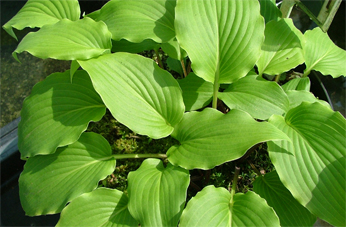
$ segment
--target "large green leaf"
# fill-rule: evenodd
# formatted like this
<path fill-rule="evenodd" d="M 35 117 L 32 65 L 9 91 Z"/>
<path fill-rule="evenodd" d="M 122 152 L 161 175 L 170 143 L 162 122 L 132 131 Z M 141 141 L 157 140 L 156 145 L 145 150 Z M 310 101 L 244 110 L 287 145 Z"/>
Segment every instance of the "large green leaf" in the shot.
<path fill-rule="evenodd" d="M 178 81 L 181 88 L 183 92 L 183 97 L 186 108 L 187 111 L 196 110 L 206 106 L 207 105 L 211 102 L 213 94 L 213 87 L 212 83 L 206 81 L 199 77 L 197 77 L 192 71 L 186 78 L 179 80 Z"/>
<path fill-rule="evenodd" d="M 225 227 L 248 226 L 280 226 L 279 219 L 271 207 L 269 207 L 265 200 L 253 192 L 250 191 L 245 194 L 241 193 L 237 193 L 232 197 L 231 193 L 224 188 L 216 188 L 213 186 L 207 186 L 193 198 L 188 203 L 182 215 L 180 225 L 182 227 L 191 227 L 195 226 L 198 227 L 202 226 Z"/>
<path fill-rule="evenodd" d="M 22 158 L 34 156 L 38 154 L 51 154 L 55 152 L 56 148 L 70 144 L 77 140 L 83 131 L 85 131 L 90 121 L 99 121 L 105 113 L 106 109 L 100 97 L 93 88 L 88 74 L 84 71 L 77 71 L 71 84 L 69 71 L 62 73 L 55 73 L 49 76 L 43 81 L 35 85 L 29 97 L 25 99 L 21 112 L 21 120 L 18 127 L 18 147 Z"/>
<path fill-rule="evenodd" d="M 196 168 L 205 169 L 210 169 L 225 162 L 237 159 L 244 155 L 249 148 L 258 143 L 270 140 L 281 140 L 288 137 L 279 130 L 266 122 L 257 122 L 248 114 L 239 110 L 232 110 L 228 113 L 224 114 L 214 109 L 207 108 L 200 112 L 190 112 L 185 114 L 181 122 L 176 126 L 172 136 L 178 140 L 181 144 L 172 147 L 167 151 L 168 160 L 172 163 L 187 169 L 192 169 Z"/>
<path fill-rule="evenodd" d="M 71 203 L 62 210 L 61 215 L 59 221 L 56 226 L 58 227 L 67 226 L 89 226 L 96 227 L 107 226 L 120 227 L 131 226 L 135 227 L 138 226 L 138 222 L 131 216 L 128 210 L 128 197 L 122 192 L 117 190 L 105 188 L 100 188 L 88 193 L 84 193 L 84 194 L 71 201 Z"/>
<path fill-rule="evenodd" d="M 102 22 L 97 22 L 87 17 L 77 21 L 71 21 L 67 19 L 63 19 L 56 23 L 43 26 L 39 31 L 30 33 L 24 37 L 12 55 L 17 59 L 17 54 L 26 51 L 35 56 L 43 59 L 50 58 L 61 60 L 80 60 L 89 59 L 104 54 L 109 53 L 112 46 L 111 39 L 111 34 L 108 30 L 106 25 Z"/>
<path fill-rule="evenodd" d="M 252 117 L 263 120 L 268 119 L 271 115 L 276 114 L 280 115 L 284 113 L 288 110 L 289 102 L 286 94 L 280 86 L 275 82 L 260 80 L 256 79 L 257 76 L 246 76 L 233 83 L 223 92 L 219 94 L 219 98 L 224 101 L 226 105 L 232 109 L 237 109 L 242 110 L 249 113 Z"/>
<path fill-rule="evenodd" d="M 156 159 L 146 159 L 142 164 L 138 170 L 129 173 L 128 178 L 129 186 L 128 184 L 129 202 L 128 208 L 133 217 L 134 217 L 140 222 L 141 226 L 177 226 L 181 213 L 184 208 L 188 186 L 190 181 L 189 172 L 186 170 L 179 167 L 173 166 L 169 163 L 166 168 L 165 168 L 160 160 Z"/>
<path fill-rule="evenodd" d="M 174 27 L 174 18 L 175 12 L 174 12 L 176 1 L 172 0 L 112 0 L 103 6 L 97 17 L 97 20 L 101 20 L 105 22 L 112 33 L 112 39 L 117 40 L 126 39 L 132 42 L 139 43 L 146 39 L 151 39 L 158 43 L 167 42 L 175 36 Z"/>
<path fill-rule="evenodd" d="M 254 66 L 260 54 L 260 48 L 264 38 L 264 23 L 263 18 L 260 14 L 260 9 L 258 0 L 248 0 L 244 1 L 224 0 L 220 1 L 206 0 L 202 1 L 190 0 L 177 0 L 175 26 L 177 39 L 182 48 L 186 51 L 192 62 L 192 68 L 196 75 L 214 84 L 225 83 L 230 83 L 246 75 Z"/>
<path fill-rule="evenodd" d="M 66 147 L 57 149 L 56 153 L 49 155 L 41 155 L 29 158 L 19 179 L 20 198 L 22 206 L 27 215 L 31 216 L 58 213 L 61 211 L 68 202 L 82 194 L 93 190 L 97 187 L 99 180 L 104 178 L 114 171 L 116 162 L 112 155 L 110 146 L 106 140 L 100 135 L 93 133 L 83 133 L 78 141 Z"/>
<path fill-rule="evenodd" d="M 325 33 L 318 27 L 314 29 L 306 31 L 304 35 L 306 42 L 303 47 L 306 67 L 303 75 L 309 75 L 311 70 L 315 70 L 320 72 L 324 75 L 330 75 L 334 78 L 341 76 L 346 76 L 346 51 L 336 46 L 329 37 L 327 33 Z"/>
<path fill-rule="evenodd" d="M 311 226 L 316 222 L 316 217 L 313 215 L 304 207 L 297 201 L 294 198 L 289 191 L 285 187 L 280 180 L 275 170 L 262 176 L 258 177 L 253 183 L 253 190 L 263 198 L 267 201 L 268 205 L 270 205 L 274 209 L 276 213 L 279 217 L 281 226 Z"/>
<path fill-rule="evenodd" d="M 346 120 L 339 112 L 335 112 L 319 103 L 308 103 L 304 102 L 299 106 L 290 110 L 285 117 L 275 115 L 270 118 L 269 122 L 283 131 L 291 138 L 292 142 L 282 141 L 268 142 L 268 148 L 270 157 L 282 182 L 295 198 L 313 214 L 335 226 L 345 226 L 346 214 L 345 206 L 346 188 L 346 161 L 345 157 L 346 153 Z"/>
<path fill-rule="evenodd" d="M 330 105 L 326 102 L 324 100 L 320 100 L 315 97 L 311 92 L 303 90 L 288 90 L 290 91 L 286 91 L 289 101 L 289 110 L 298 106 L 303 102 L 309 102 L 311 103 L 318 102 L 330 108 Z"/>
<path fill-rule="evenodd" d="M 36 27 L 40 28 L 44 25 L 50 24 L 54 24 L 62 19 L 68 19 L 74 21 L 79 19 L 80 15 L 80 9 L 78 0 L 28 0 L 21 10 L 9 21 L 3 26 L 4 30 L 8 32 L 11 36 L 17 39 L 16 35 L 13 31 L 13 28 L 20 30 L 24 29 L 26 27 L 34 28 Z"/>
<path fill-rule="evenodd" d="M 281 18 L 282 14 L 280 10 L 276 5 L 276 1 L 274 0 L 259 0 L 260 4 L 261 14 L 265 19 L 265 21 L 266 23 L 272 20 L 278 20 Z"/>
<path fill-rule="evenodd" d="M 120 122 L 139 134 L 147 135 L 153 138 L 161 138 L 170 135 L 175 125 L 180 122 L 184 112 L 184 105 L 181 90 L 176 80 L 167 72 L 158 67 L 156 63 L 150 59 L 138 55 L 125 53 L 116 53 L 109 55 L 105 55 L 95 59 L 91 59 L 87 61 L 79 61 L 80 65 L 88 72 L 93 82 L 95 88 L 114 117 Z"/>
<path fill-rule="evenodd" d="M 265 27 L 265 39 L 261 49 L 262 51 L 259 59 L 256 64 L 258 67 L 259 75 L 265 74 L 274 75 L 280 74 L 289 70 L 304 62 L 302 44 L 304 37 L 302 33 L 297 29 L 293 23 L 292 19 L 287 18 L 277 21 L 274 20 L 267 23 Z"/>

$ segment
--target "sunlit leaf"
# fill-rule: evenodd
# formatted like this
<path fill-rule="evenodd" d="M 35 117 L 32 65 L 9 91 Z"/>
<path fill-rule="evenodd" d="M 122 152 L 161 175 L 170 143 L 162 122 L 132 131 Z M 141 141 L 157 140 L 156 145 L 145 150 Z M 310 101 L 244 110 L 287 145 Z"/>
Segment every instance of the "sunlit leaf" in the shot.
<path fill-rule="evenodd" d="M 96 59 L 91 59 L 87 61 L 79 61 L 80 65 L 88 72 L 93 82 L 95 89 L 100 95 L 105 104 L 115 118 L 120 122 L 139 134 L 147 135 L 153 138 L 161 138 L 170 135 L 175 125 L 180 122 L 185 109 L 181 90 L 176 80 L 166 71 L 162 69 L 152 60 L 138 55 L 126 53 L 114 53 L 114 54 L 102 56 Z"/>
<path fill-rule="evenodd" d="M 254 66 L 260 54 L 260 47 L 264 39 L 264 23 L 263 18 L 260 14 L 260 9 L 258 0 L 235 1 L 231 0 L 214 1 L 208 0 L 201 1 L 189 0 L 178 0 L 176 8 L 175 26 L 177 39 L 180 45 L 187 53 L 192 63 L 192 68 L 195 74 L 209 82 L 216 84 L 223 83 L 230 83 L 246 75 Z"/>
<path fill-rule="evenodd" d="M 317 218 L 313 215 L 304 207 L 298 202 L 297 202 L 291 194 L 285 187 L 280 180 L 275 170 L 262 176 L 257 177 L 253 184 L 253 190 L 263 198 L 267 201 L 268 205 L 270 205 L 274 209 L 276 213 L 279 217 L 281 226 L 313 226 Z"/>
<path fill-rule="evenodd" d="M 128 226 L 138 226 L 138 223 L 130 214 L 127 207 L 128 205 L 128 197 L 122 192 L 117 190 L 105 188 L 99 188 L 89 193 L 85 193 L 82 195 L 71 201 L 71 203 L 62 210 L 61 215 L 59 221 L 56 226 L 58 227 L 69 226 L 90 226 L 94 227 L 103 226 L 123 227 Z"/>
<path fill-rule="evenodd" d="M 298 106 L 303 102 L 309 102 L 311 103 L 318 102 L 323 105 L 330 108 L 330 105 L 326 102 L 322 100 L 317 99 L 311 92 L 303 90 L 288 90 L 290 91 L 286 91 L 289 101 L 289 108 L 287 109 L 291 109 L 294 108 Z"/>
<path fill-rule="evenodd" d="M 346 216 L 345 204 L 346 190 L 346 161 L 345 157 L 346 153 L 346 120 L 339 112 L 335 112 L 319 103 L 308 103 L 304 102 L 299 106 L 290 110 L 285 117 L 275 115 L 270 118 L 269 122 L 277 127 L 287 134 L 291 138 L 292 143 L 285 141 L 273 141 L 268 143 L 269 155 L 282 182 L 295 198 L 313 214 L 335 226 L 345 226 Z"/>
<path fill-rule="evenodd" d="M 18 147 L 22 158 L 34 156 L 38 154 L 51 154 L 55 152 L 56 148 L 70 144 L 74 142 L 78 139 L 82 132 L 86 130 L 90 121 L 99 121 L 105 113 L 106 109 L 100 97 L 95 91 L 88 75 L 85 71 L 77 71 L 74 76 L 72 84 L 69 71 L 62 73 L 55 73 L 50 75 L 43 81 L 34 86 L 29 97 L 25 99 L 21 113 L 21 120 L 18 127 Z"/>
<path fill-rule="evenodd" d="M 101 136 L 94 133 L 83 133 L 78 141 L 64 148 L 58 148 L 54 154 L 48 155 L 41 155 L 29 158 L 19 179 L 20 198 L 22 206 L 27 215 L 32 216 L 38 215 L 59 213 L 68 202 L 82 194 L 94 190 L 97 186 L 99 181 L 114 171 L 116 161 L 111 157 L 112 153 L 109 143 Z"/>
<path fill-rule="evenodd" d="M 57 23 L 43 26 L 39 31 L 30 33 L 24 37 L 12 55 L 17 59 L 17 54 L 26 51 L 35 56 L 43 59 L 50 58 L 61 60 L 80 60 L 89 59 L 104 54 L 109 53 L 112 46 L 111 41 L 111 34 L 108 30 L 106 25 L 102 22 L 97 22 L 87 17 L 81 20 L 73 21 L 63 19 L 58 22 Z"/>
<path fill-rule="evenodd" d="M 310 91 L 311 84 L 310 81 L 309 77 L 302 77 L 304 78 L 297 77 L 299 78 L 295 78 L 289 81 L 283 85 L 282 84 L 282 88 L 286 91 L 293 90 L 301 90 Z"/>
<path fill-rule="evenodd" d="M 277 21 L 274 20 L 267 23 L 265 27 L 265 39 L 261 49 L 262 51 L 259 59 L 256 64 L 258 67 L 259 75 L 266 74 L 273 75 L 280 74 L 289 70 L 304 62 L 302 44 L 304 37 L 302 33 L 297 29 L 293 23 L 292 19 L 287 18 Z"/>
<path fill-rule="evenodd" d="M 96 20 L 101 20 L 105 22 L 112 33 L 112 39 L 117 40 L 126 39 L 132 42 L 139 43 L 146 39 L 151 39 L 158 43 L 167 42 L 175 36 L 174 25 L 174 20 L 176 0 L 171 0 L 114 0 L 110 1 L 102 7 Z"/>
<path fill-rule="evenodd" d="M 257 76 L 247 76 L 229 85 L 229 87 L 225 91 L 219 93 L 219 97 L 229 108 L 242 110 L 249 113 L 252 117 L 264 120 L 269 118 L 273 114 L 278 114 L 280 115 L 286 112 L 288 109 L 289 102 L 286 94 L 277 83 L 269 81 L 259 80 L 256 79 Z"/>
<path fill-rule="evenodd" d="M 74 21 L 78 20 L 80 16 L 80 8 L 78 0 L 28 0 L 21 10 L 9 21 L 3 26 L 4 30 L 8 32 L 11 36 L 17 39 L 16 35 L 13 31 L 13 28 L 20 30 L 24 29 L 25 27 L 36 28 L 34 27 L 40 28 L 44 25 L 53 24 L 63 19 L 68 19 Z"/>
<path fill-rule="evenodd" d="M 304 35 L 306 42 L 304 46 L 303 45 L 306 68 L 303 75 L 309 75 L 311 70 L 315 70 L 320 72 L 324 75 L 330 75 L 334 78 L 341 76 L 346 76 L 346 51 L 336 46 L 329 37 L 327 33 L 325 33 L 318 27 L 314 29 L 306 31 Z"/>
<path fill-rule="evenodd" d="M 241 193 L 237 193 L 232 197 L 230 192 L 223 188 L 216 188 L 213 186 L 207 186 L 193 198 L 188 203 L 182 215 L 180 224 L 179 226 L 185 227 L 202 226 L 225 227 L 248 226 L 280 226 L 279 219 L 271 207 L 269 207 L 265 200 L 253 192 L 250 191 L 245 194 Z"/>
<path fill-rule="evenodd" d="M 160 160 L 156 159 L 146 159 L 142 164 L 138 170 L 129 173 L 128 177 L 129 187 L 128 185 L 129 201 L 128 208 L 133 217 L 134 217 L 140 222 L 141 226 L 177 226 L 181 213 L 184 208 L 188 186 L 190 181 L 189 172 L 186 170 L 170 164 L 165 168 Z"/>
<path fill-rule="evenodd" d="M 286 135 L 276 128 L 266 122 L 257 122 L 248 114 L 239 110 L 232 110 L 228 113 L 224 114 L 214 109 L 207 108 L 200 112 L 193 112 L 185 113 L 181 122 L 176 126 L 172 136 L 178 140 L 181 144 L 172 147 L 167 151 L 168 160 L 172 163 L 187 169 L 192 169 L 196 168 L 205 169 L 210 169 L 225 162 L 237 159 L 244 155 L 246 151 L 254 145 L 258 143 L 270 140 L 278 140 L 287 139 Z"/>

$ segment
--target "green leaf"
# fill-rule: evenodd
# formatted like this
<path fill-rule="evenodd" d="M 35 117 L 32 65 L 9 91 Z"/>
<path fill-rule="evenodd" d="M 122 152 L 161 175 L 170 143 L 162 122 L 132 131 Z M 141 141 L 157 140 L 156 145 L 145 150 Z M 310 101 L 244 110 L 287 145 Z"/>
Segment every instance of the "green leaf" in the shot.
<path fill-rule="evenodd" d="M 304 35 L 306 42 L 303 47 L 306 67 L 304 74 L 305 76 L 309 75 L 311 70 L 315 70 L 320 72 L 324 75 L 330 75 L 334 78 L 341 76 L 346 76 L 346 51 L 336 46 L 329 37 L 327 33 L 325 33 L 318 27 L 314 29 L 306 31 Z"/>
<path fill-rule="evenodd" d="M 207 186 L 193 198 L 188 203 L 182 215 L 180 225 L 182 227 L 205 226 L 222 227 L 251 226 L 280 226 L 279 220 L 272 208 L 267 205 L 266 201 L 256 194 L 250 191 L 245 194 L 241 193 L 237 193 L 232 197 L 230 192 L 223 188 L 216 188 L 213 186 Z"/>
<path fill-rule="evenodd" d="M 102 7 L 97 19 L 105 22 L 112 34 L 112 39 L 116 40 L 125 39 L 131 42 L 138 43 L 146 39 L 151 39 L 158 43 L 168 42 L 170 40 L 175 36 L 174 25 L 175 10 L 176 0 L 129 0 L 125 1 L 121 0 L 113 0 L 110 1 Z"/>
<path fill-rule="evenodd" d="M 318 102 L 323 105 L 324 105 L 329 108 L 331 108 L 329 104 L 326 102 L 322 100 L 317 99 L 311 92 L 303 90 L 296 91 L 294 90 L 288 90 L 290 91 L 286 91 L 289 101 L 290 104 L 288 110 L 292 109 L 298 106 L 303 102 L 307 102 L 311 103 Z"/>
<path fill-rule="evenodd" d="M 289 102 L 287 96 L 280 86 L 276 82 L 272 82 L 263 80 L 257 80 L 256 77 L 258 76 L 246 76 L 233 83 L 223 92 L 219 92 L 219 97 L 229 108 L 242 110 L 249 113 L 253 118 L 265 120 L 269 118 L 272 114 L 276 114 L 280 115 L 286 112 L 289 106 Z"/>
<path fill-rule="evenodd" d="M 269 122 L 283 131 L 291 138 L 292 142 L 282 141 L 268 142 L 268 148 L 270 157 L 282 182 L 295 198 L 313 214 L 335 226 L 345 226 L 346 214 L 345 206 L 346 202 L 346 178 L 345 158 L 346 152 L 346 120 L 339 112 L 335 112 L 319 103 L 308 103 L 304 102 L 299 106 L 290 110 L 285 117 L 275 115 L 270 118 Z"/>
<path fill-rule="evenodd" d="M 304 207 L 297 201 L 294 198 L 289 191 L 285 187 L 280 180 L 278 174 L 274 171 L 263 175 L 265 176 L 257 177 L 253 184 L 253 190 L 263 198 L 266 200 L 269 206 L 273 207 L 276 213 L 279 217 L 281 226 L 313 226 L 317 218 L 313 215 Z"/>
<path fill-rule="evenodd" d="M 54 73 L 47 77 L 44 81 L 40 82 L 34 86 L 30 95 L 25 100 L 21 112 L 21 120 L 18 127 L 18 147 L 22 158 L 34 156 L 38 154 L 51 154 L 55 152 L 56 148 L 70 144 L 77 141 L 82 132 L 86 130 L 90 121 L 99 121 L 105 113 L 106 109 L 100 97 L 95 91 L 92 85 L 89 77 L 85 71 L 77 71 L 74 76 L 72 84 L 70 81 L 70 73 L 67 71 L 63 73 Z"/>
<path fill-rule="evenodd" d="M 130 214 L 128 210 L 128 197 L 122 192 L 117 190 L 105 188 L 99 188 L 91 192 L 82 194 L 82 195 L 71 201 L 71 203 L 62 210 L 61 215 L 59 221 L 56 226 L 58 227 L 69 226 L 88 226 L 97 227 L 106 226 L 121 227 L 130 226 L 137 227 L 138 223 Z"/>
<path fill-rule="evenodd" d="M 280 10 L 276 5 L 276 1 L 274 0 L 259 0 L 260 4 L 260 10 L 261 14 L 264 18 L 266 23 L 272 20 L 278 20 L 281 18 L 282 14 Z"/>
<path fill-rule="evenodd" d="M 309 77 L 302 77 L 304 78 L 297 77 L 299 78 L 295 78 L 289 81 L 283 85 L 282 84 L 282 89 L 283 87 L 284 91 L 295 90 L 301 90 L 310 91 L 311 84 L 310 81 Z"/>
<path fill-rule="evenodd" d="M 36 28 L 34 27 L 40 28 L 45 25 L 49 24 L 53 24 L 63 19 L 68 19 L 74 21 L 78 20 L 80 16 L 80 8 L 78 0 L 58 0 L 60 1 L 52 0 L 28 0 L 21 10 L 9 21 L 3 26 L 4 30 L 17 40 L 15 33 L 13 32 L 13 28 L 20 30 L 24 29 L 25 27 Z"/>
<path fill-rule="evenodd" d="M 175 71 L 175 72 L 179 73 L 182 78 L 184 74 L 182 66 L 181 61 L 178 60 L 170 57 L 169 56 L 166 60 L 167 65 L 169 70 Z"/>
<path fill-rule="evenodd" d="M 179 80 L 178 81 L 181 88 L 183 92 L 183 95 L 184 103 L 186 107 L 186 111 L 190 111 L 199 109 L 206 106 L 211 102 L 213 94 L 213 87 L 212 83 L 206 81 L 201 78 L 196 76 L 194 73 L 190 73 L 186 78 Z"/>
<path fill-rule="evenodd" d="M 200 112 L 193 112 L 185 113 L 181 122 L 176 126 L 172 136 L 180 142 L 180 145 L 171 147 L 167 152 L 168 160 L 175 165 L 188 169 L 200 168 L 201 169 L 210 169 L 225 162 L 237 159 L 244 155 L 246 151 L 254 145 L 258 143 L 270 140 L 278 140 L 287 139 L 287 136 L 279 130 L 266 122 L 257 122 L 248 114 L 239 110 L 232 110 L 226 114 L 224 114 L 214 109 L 207 108 Z"/>
<path fill-rule="evenodd" d="M 83 133 L 78 141 L 66 147 L 57 149 L 56 153 L 49 155 L 40 155 L 28 159 L 20 176 L 19 180 L 20 198 L 22 206 L 27 215 L 32 216 L 59 213 L 68 202 L 82 194 L 93 190 L 97 187 L 99 180 L 114 172 L 116 160 L 112 158 L 112 154 L 110 146 L 106 140 L 100 135 L 93 133 Z"/>
<path fill-rule="evenodd" d="M 162 50 L 170 57 L 176 59 L 180 61 L 181 60 L 185 57 L 186 57 L 186 52 L 180 48 L 180 46 L 176 39 L 176 38 L 173 39 L 165 43 L 162 43 L 161 46 Z"/>
<path fill-rule="evenodd" d="M 189 0 L 177 0 L 175 26 L 177 39 L 181 47 L 186 51 L 192 62 L 192 68 L 196 75 L 214 84 L 225 83 L 230 83 L 246 75 L 254 66 L 260 54 L 260 48 L 264 38 L 264 23 L 263 18 L 260 14 L 259 2 L 256 0 L 236 1 L 232 0 L 214 1 L 208 0 L 201 1 Z"/>
<path fill-rule="evenodd" d="M 128 41 L 124 39 L 117 41 L 112 40 L 112 52 L 122 52 L 135 53 L 139 53 L 143 51 L 150 50 L 154 50 L 152 49 L 158 48 L 159 44 L 150 39 L 143 40 L 142 42 L 138 43 L 133 43 Z"/>
<path fill-rule="evenodd" d="M 184 112 L 184 105 L 181 90 L 178 83 L 168 72 L 163 70 L 152 60 L 138 55 L 126 53 L 116 53 L 109 55 L 105 55 L 95 59 L 91 59 L 87 61 L 79 61 L 80 65 L 88 72 L 93 82 L 95 89 L 100 95 L 105 104 L 115 118 L 120 122 L 139 134 L 147 135 L 153 138 L 161 138 L 170 135 L 173 130 L 175 125 L 180 122 Z"/>
<path fill-rule="evenodd" d="M 261 49 L 262 51 L 259 59 L 256 63 L 258 67 L 259 75 L 265 74 L 274 75 L 280 74 L 289 70 L 304 62 L 303 52 L 302 48 L 302 44 L 304 37 L 300 31 L 294 26 L 292 19 L 286 18 L 278 21 L 271 21 L 266 24 L 265 29 L 265 39 Z"/>
<path fill-rule="evenodd" d="M 88 17 L 77 21 L 71 21 L 64 18 L 55 24 L 45 25 L 39 31 L 30 33 L 24 37 L 12 55 L 17 59 L 17 54 L 26 51 L 35 56 L 43 59 L 50 58 L 61 60 L 83 60 L 93 58 L 110 52 L 112 46 L 111 41 L 111 34 L 108 30 L 106 25 L 102 22 L 96 22 Z"/>
<path fill-rule="evenodd" d="M 156 159 L 146 159 L 142 164 L 138 170 L 129 173 L 128 178 L 129 186 L 128 184 L 129 202 L 128 208 L 133 217 L 134 217 L 140 222 L 141 226 L 177 226 L 181 213 L 184 208 L 188 186 L 190 181 L 189 172 L 186 170 L 179 167 L 173 166 L 169 163 L 166 168 L 165 168 L 160 160 Z"/>

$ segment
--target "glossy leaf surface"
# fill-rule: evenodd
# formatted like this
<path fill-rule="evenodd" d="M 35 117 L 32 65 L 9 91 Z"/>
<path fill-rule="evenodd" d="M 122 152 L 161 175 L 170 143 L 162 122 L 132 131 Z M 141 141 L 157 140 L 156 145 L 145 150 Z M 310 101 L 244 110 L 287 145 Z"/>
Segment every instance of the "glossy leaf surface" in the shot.
<path fill-rule="evenodd" d="M 187 190 L 190 181 L 189 172 L 186 170 L 176 166 L 173 166 L 169 163 L 166 168 L 165 168 L 160 160 L 156 159 L 146 159 L 142 164 L 138 170 L 129 173 L 128 177 L 129 187 L 128 185 L 129 201 L 128 208 L 133 217 L 134 217 L 140 222 L 141 226 L 177 226 L 180 216 L 185 204 Z"/>
<path fill-rule="evenodd" d="M 223 188 L 216 188 L 213 186 L 207 186 L 193 198 L 188 203 L 182 215 L 180 225 L 178 225 L 183 227 L 204 226 L 226 227 L 245 226 L 280 226 L 279 220 L 272 208 L 268 206 L 265 200 L 253 192 L 250 191 L 245 194 L 241 193 L 237 193 L 232 197 L 230 192 Z"/>
<path fill-rule="evenodd" d="M 258 67 L 259 75 L 265 74 L 274 75 L 280 74 L 289 70 L 295 67 L 304 62 L 302 44 L 304 37 L 302 33 L 297 29 L 293 23 L 292 19 L 286 19 L 288 18 L 277 21 L 273 20 L 267 23 L 265 27 L 265 39 L 263 44 L 261 48 L 262 50 L 259 60 L 256 64 Z"/>
<path fill-rule="evenodd" d="M 125 53 L 116 53 L 85 61 L 79 61 L 80 65 L 88 72 L 93 82 L 95 89 L 100 95 L 105 104 L 115 118 L 120 122 L 139 134 L 147 135 L 153 138 L 161 138 L 170 135 L 175 125 L 180 122 L 185 109 L 182 96 L 181 90 L 178 84 L 171 74 L 163 70 L 152 60 L 138 55 Z"/>
<path fill-rule="evenodd" d="M 181 122 L 176 126 L 172 136 L 180 142 L 180 145 L 174 146 L 169 149 L 167 153 L 168 159 L 171 163 L 175 164 L 187 169 L 192 169 L 196 168 L 205 169 L 210 169 L 225 162 L 237 159 L 244 155 L 247 150 L 257 143 L 272 140 L 278 140 L 287 139 L 286 135 L 276 128 L 266 122 L 257 122 L 248 114 L 239 110 L 232 110 L 226 114 L 224 114 L 214 109 L 208 108 L 200 112 L 193 112 L 185 113 Z"/>
<path fill-rule="evenodd" d="M 260 14 L 259 2 L 256 0 L 238 1 L 230 0 L 214 1 L 208 0 L 201 1 L 189 0 L 177 0 L 175 26 L 177 39 L 182 48 L 186 51 L 192 63 L 192 68 L 195 74 L 209 82 L 216 84 L 223 83 L 230 83 L 246 75 L 252 69 L 260 54 L 260 47 L 264 38 L 264 23 L 263 18 Z"/>
<path fill-rule="evenodd" d="M 58 0 L 60 1 L 52 0 L 28 0 L 26 4 L 23 7 L 11 20 L 6 23 L 3 27 L 11 36 L 17 39 L 16 35 L 13 31 L 13 28 L 20 30 L 24 29 L 25 27 L 36 28 L 34 27 L 40 28 L 45 25 L 49 24 L 53 24 L 63 19 L 68 19 L 74 21 L 78 20 L 80 16 L 80 8 L 78 0 Z"/>
<path fill-rule="evenodd" d="M 84 194 L 71 201 L 71 203 L 62 210 L 59 221 L 56 226 L 58 227 L 69 226 L 90 226 L 94 227 L 109 226 L 117 227 L 134 226 L 138 226 L 138 223 L 130 214 L 127 207 L 128 205 L 128 198 L 123 192 L 113 189 L 103 188 L 99 188 L 89 193 L 84 193 Z"/>
<path fill-rule="evenodd" d="M 158 43 L 167 42 L 175 36 L 174 27 L 174 18 L 175 14 L 174 10 L 176 4 L 176 0 L 129 0 L 125 1 L 121 0 L 113 0 L 104 5 L 98 15 L 97 20 L 101 20 L 105 22 L 112 33 L 112 39 L 116 40 L 125 39 L 132 42 L 139 43 L 146 39 L 151 39 Z"/>
<path fill-rule="evenodd" d="M 268 148 L 270 157 L 282 182 L 295 198 L 313 214 L 335 226 L 345 226 L 345 218 L 346 176 L 345 160 L 346 150 L 346 119 L 338 112 L 334 112 L 329 108 L 317 103 L 302 103 L 301 105 L 289 111 L 284 118 L 281 116 L 272 116 L 269 122 L 277 127 L 287 134 L 291 138 L 292 143 L 282 141 L 268 142 Z"/>
<path fill-rule="evenodd" d="M 34 156 L 40 154 L 51 154 L 55 152 L 56 148 L 70 144 L 77 141 L 82 132 L 86 130 L 90 121 L 99 121 L 105 113 L 106 109 L 100 97 L 93 88 L 88 74 L 84 71 L 77 71 L 74 76 L 72 84 L 69 71 L 62 73 L 55 73 L 50 75 L 43 81 L 35 85 L 32 90 L 30 96 L 25 99 L 21 113 L 21 120 L 18 127 L 18 147 L 21 153 L 22 158 Z"/>
<path fill-rule="evenodd" d="M 324 33 L 319 27 L 315 28 L 316 29 L 306 31 L 304 35 L 306 42 L 304 46 L 304 53 L 306 68 L 304 72 L 304 75 L 308 76 L 311 70 L 315 70 L 320 72 L 324 75 L 330 75 L 334 78 L 341 76 L 346 76 L 346 51 L 336 46 L 329 37 L 328 34 Z"/>
<path fill-rule="evenodd" d="M 280 180 L 278 175 L 277 175 L 276 171 L 271 171 L 273 172 L 268 173 L 263 176 L 257 177 L 253 184 L 253 190 L 263 198 L 266 200 L 269 206 L 273 207 L 276 213 L 279 217 L 281 226 L 313 226 L 317 218 L 313 215 L 294 198 L 289 191 L 285 187 Z"/>
<path fill-rule="evenodd" d="M 87 17 L 77 21 L 72 21 L 64 19 L 54 24 L 43 26 L 39 31 L 30 33 L 24 37 L 13 54 L 15 58 L 17 58 L 16 54 L 26 51 L 35 56 L 43 59 L 50 58 L 61 60 L 83 60 L 93 58 L 110 52 L 112 46 L 111 41 L 111 34 L 108 30 L 106 25 L 102 22 L 97 22 Z"/>
<path fill-rule="evenodd" d="M 188 111 L 190 111 L 199 109 L 206 106 L 207 105 L 211 102 L 213 94 L 213 84 L 202 79 L 203 78 L 197 77 L 194 73 L 190 73 L 186 78 L 179 80 L 178 81 L 181 88 L 183 92 L 183 97 L 187 112 Z"/>
<path fill-rule="evenodd" d="M 112 158 L 112 154 L 110 146 L 106 140 L 100 135 L 93 133 L 83 133 L 78 141 L 64 148 L 58 148 L 54 154 L 48 155 L 42 155 L 29 158 L 19 179 L 20 197 L 22 206 L 27 215 L 31 216 L 49 214 L 59 213 L 68 202 L 82 194 L 94 190 L 97 186 L 99 181 L 114 171 L 116 161 Z"/>
<path fill-rule="evenodd" d="M 269 118 L 273 114 L 278 114 L 280 115 L 286 112 L 288 109 L 289 102 L 287 96 L 280 86 L 277 83 L 263 80 L 257 80 L 256 77 L 258 76 L 246 76 L 233 83 L 223 92 L 219 92 L 219 97 L 229 108 L 242 110 L 248 113 L 255 118 L 264 120 Z"/>

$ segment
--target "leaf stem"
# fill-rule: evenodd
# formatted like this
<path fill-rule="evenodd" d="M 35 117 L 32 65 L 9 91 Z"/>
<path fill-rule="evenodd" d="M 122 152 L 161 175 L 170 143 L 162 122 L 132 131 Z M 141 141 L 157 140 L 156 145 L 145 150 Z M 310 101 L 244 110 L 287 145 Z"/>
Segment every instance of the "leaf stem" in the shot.
<path fill-rule="evenodd" d="M 323 25 L 311 11 L 299 0 L 296 0 L 295 3 L 298 7 L 299 7 L 308 15 L 310 19 L 316 23 L 316 25 L 317 25 L 321 28 Z"/>
<path fill-rule="evenodd" d="M 188 75 L 186 69 L 184 61 L 184 59 L 182 59 L 180 60 L 181 64 L 181 65 L 183 69 L 184 77 L 186 77 Z"/>
<path fill-rule="evenodd" d="M 238 176 L 240 171 L 240 167 L 235 166 L 235 170 L 234 177 L 232 183 L 231 197 L 232 197 L 231 202 L 232 204 L 233 197 L 236 191 L 237 185 Z"/>
<path fill-rule="evenodd" d="M 166 154 L 115 154 L 111 156 L 116 159 L 121 159 L 138 158 L 159 158 L 163 159 L 168 157 L 167 156 Z"/>

